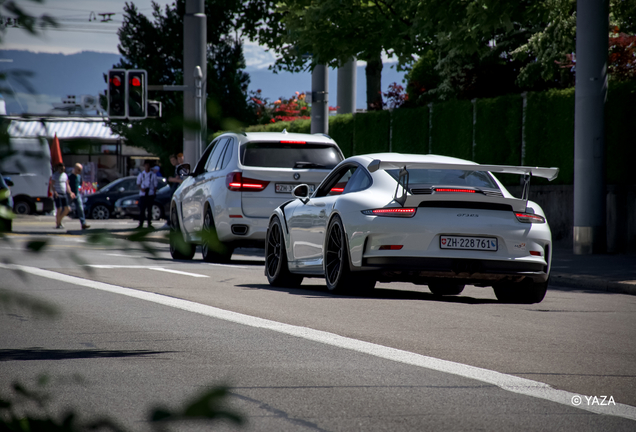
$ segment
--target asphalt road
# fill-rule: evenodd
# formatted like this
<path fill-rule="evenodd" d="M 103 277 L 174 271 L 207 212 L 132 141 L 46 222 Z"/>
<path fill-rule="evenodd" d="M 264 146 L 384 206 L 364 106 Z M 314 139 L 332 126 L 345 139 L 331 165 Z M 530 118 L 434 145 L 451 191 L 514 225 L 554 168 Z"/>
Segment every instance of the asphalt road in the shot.
<path fill-rule="evenodd" d="M 10 268 L 0 268 L 1 287 L 55 304 L 62 313 L 55 321 L 39 318 L 22 308 L 6 308 L 0 315 L 0 390 L 16 379 L 29 383 L 43 372 L 54 378 L 51 388 L 56 408 L 72 405 L 85 415 L 104 413 L 115 417 L 134 430 L 146 429 L 147 407 L 159 404 L 175 406 L 211 384 L 228 383 L 232 388 L 231 404 L 247 416 L 247 430 L 513 430 L 634 430 L 636 405 L 636 296 L 551 287 L 544 302 L 536 305 L 500 305 L 489 288 L 468 287 L 459 297 L 438 299 L 425 288 L 409 284 L 380 284 L 367 296 L 345 297 L 328 294 L 322 279 L 306 279 L 300 289 L 271 288 L 263 275 L 263 259 L 254 253 L 234 254 L 232 265 L 213 265 L 202 262 L 198 253 L 193 262 L 173 262 L 165 245 L 153 244 L 158 253 L 154 258 L 130 243 L 121 242 L 111 246 L 89 245 L 82 236 L 47 236 L 53 243 L 41 254 L 25 253 L 25 243 L 43 235 L 17 235 L 0 242 L 0 261 L 49 271 L 41 274 L 21 274 Z M 597 404 L 611 397 L 620 408 L 617 416 L 613 406 L 600 406 L 583 398 L 581 406 L 527 389 L 520 378 L 546 384 L 569 398 L 571 394 L 597 396 Z M 110 286 L 129 288 L 133 291 L 112 292 Z M 84 377 L 81 384 L 70 379 L 75 376 Z M 435 359 L 447 360 L 437 368 Z M 110 285 L 90 285 L 92 280 Z"/>

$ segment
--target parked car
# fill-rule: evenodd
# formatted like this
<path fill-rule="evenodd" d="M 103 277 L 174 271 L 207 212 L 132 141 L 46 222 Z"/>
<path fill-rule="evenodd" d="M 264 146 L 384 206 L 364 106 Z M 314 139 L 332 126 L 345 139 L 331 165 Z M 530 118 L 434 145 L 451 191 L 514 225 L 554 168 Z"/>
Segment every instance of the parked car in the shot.
<path fill-rule="evenodd" d="M 171 199 L 174 191 L 168 184 L 159 189 L 155 197 L 155 201 L 151 209 L 152 219 L 157 220 L 164 218 L 169 212 Z M 138 194 L 121 198 L 115 202 L 115 215 L 118 217 L 131 217 L 134 219 L 139 219 L 139 203 L 140 195 Z"/>
<path fill-rule="evenodd" d="M 87 218 L 98 219 L 109 219 L 114 215 L 115 203 L 118 199 L 140 193 L 136 182 L 137 176 L 127 176 L 114 181 L 99 189 L 96 193 L 89 195 L 83 196 L 84 210 Z M 165 179 L 161 179 L 162 184 L 167 181 Z"/>
<path fill-rule="evenodd" d="M 177 190 L 172 199 L 170 210 L 171 235 L 170 250 L 174 259 L 192 259 L 196 244 L 202 244 L 203 260 L 213 262 L 229 260 L 235 247 L 243 245 L 263 246 L 269 217 L 274 208 L 291 198 L 291 192 L 296 185 L 303 183 L 310 189 L 319 184 L 323 179 L 344 157 L 334 140 L 323 134 L 283 133 L 227 133 L 220 136 L 209 145 L 193 170 Z"/>
<path fill-rule="evenodd" d="M 0 175 L 0 232 L 12 232 L 12 217 L 13 201 L 10 189 L 14 184 L 10 178 Z"/>
<path fill-rule="evenodd" d="M 13 198 L 13 209 L 16 214 L 23 214 L 42 213 L 52 211 L 54 207 L 53 199 L 49 195 L 49 180 L 52 174 L 49 147 L 38 139 L 32 138 L 10 138 L 10 145 L 11 153 L 0 158 L 0 171 L 6 176 L 10 176 L 13 183 L 11 190 Z"/>
<path fill-rule="evenodd" d="M 541 207 L 528 199 L 529 179 L 533 176 L 555 179 L 559 169 L 485 165 L 445 156 L 386 153 L 351 157 L 340 163 L 313 193 L 306 185 L 297 186 L 292 194 L 296 199 L 279 206 L 270 218 L 265 251 L 266 261 L 265 272 L 270 284 L 276 286 L 294 286 L 300 284 L 305 276 L 324 277 L 329 291 L 340 292 L 353 288 L 371 289 L 377 282 L 405 281 L 428 285 L 432 293 L 439 295 L 457 295 L 469 284 L 492 286 L 498 299 L 505 302 L 534 303 L 542 301 L 546 293 L 550 271 L 552 245 L 550 228 Z M 493 172 L 525 175 L 526 185 L 522 199 L 514 198 L 494 176 Z"/>

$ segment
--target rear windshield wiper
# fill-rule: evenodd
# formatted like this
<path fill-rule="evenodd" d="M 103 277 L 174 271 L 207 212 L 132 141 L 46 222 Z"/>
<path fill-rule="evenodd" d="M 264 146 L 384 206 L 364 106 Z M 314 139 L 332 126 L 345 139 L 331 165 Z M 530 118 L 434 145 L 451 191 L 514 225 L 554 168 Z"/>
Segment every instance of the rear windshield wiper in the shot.
<path fill-rule="evenodd" d="M 296 162 L 295 163 L 294 168 L 326 168 L 326 166 L 321 164 L 310 162 L 298 161 Z"/>

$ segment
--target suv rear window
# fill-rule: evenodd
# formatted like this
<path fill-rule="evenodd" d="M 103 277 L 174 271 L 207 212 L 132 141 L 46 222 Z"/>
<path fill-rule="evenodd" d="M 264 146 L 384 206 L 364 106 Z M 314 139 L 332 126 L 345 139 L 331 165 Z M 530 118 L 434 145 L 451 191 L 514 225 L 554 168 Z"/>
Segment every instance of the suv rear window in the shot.
<path fill-rule="evenodd" d="M 333 169 L 342 159 L 341 155 L 337 148 L 331 145 L 323 144 L 291 144 L 273 143 L 269 142 L 265 143 L 251 142 L 242 146 L 240 155 L 241 163 L 245 166 L 283 168 L 308 168 Z"/>

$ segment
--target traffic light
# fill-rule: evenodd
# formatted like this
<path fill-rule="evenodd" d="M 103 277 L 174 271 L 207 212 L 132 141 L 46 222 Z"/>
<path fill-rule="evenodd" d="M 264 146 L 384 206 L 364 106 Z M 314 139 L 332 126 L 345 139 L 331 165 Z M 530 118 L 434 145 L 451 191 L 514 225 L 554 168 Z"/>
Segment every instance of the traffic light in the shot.
<path fill-rule="evenodd" d="M 108 74 L 107 101 L 107 110 L 109 118 L 118 119 L 122 119 L 127 117 L 126 90 L 126 70 L 118 69 L 109 70 Z"/>
<path fill-rule="evenodd" d="M 126 72 L 127 78 L 127 87 L 128 117 L 130 120 L 143 119 L 147 118 L 147 72 L 144 70 L 130 70 Z"/>
<path fill-rule="evenodd" d="M 158 101 L 152 100 L 148 100 L 147 103 L 147 117 L 150 118 L 160 118 L 162 114 L 162 103 Z"/>

